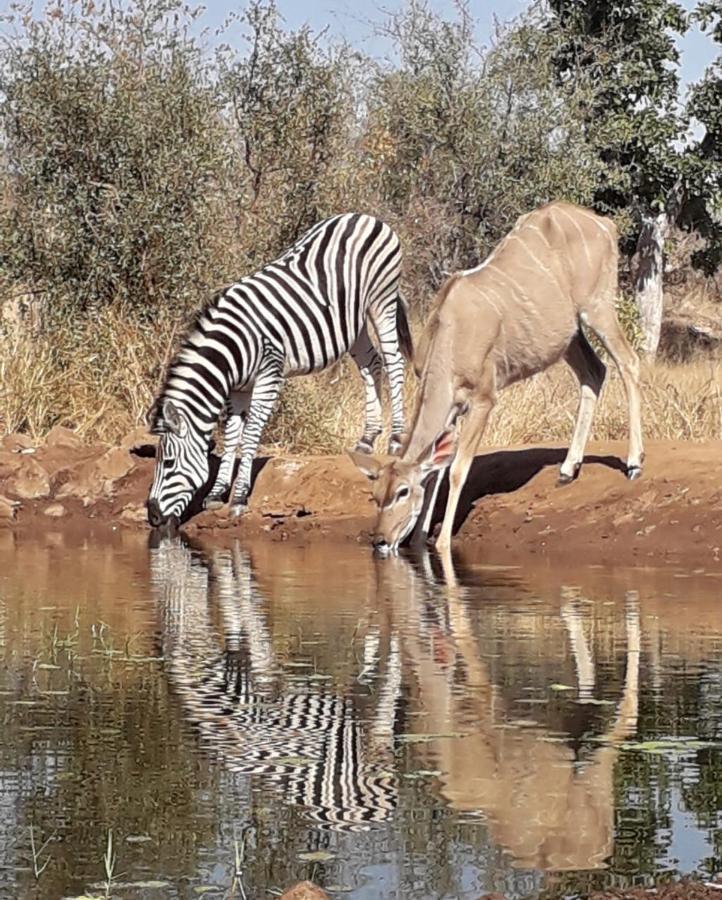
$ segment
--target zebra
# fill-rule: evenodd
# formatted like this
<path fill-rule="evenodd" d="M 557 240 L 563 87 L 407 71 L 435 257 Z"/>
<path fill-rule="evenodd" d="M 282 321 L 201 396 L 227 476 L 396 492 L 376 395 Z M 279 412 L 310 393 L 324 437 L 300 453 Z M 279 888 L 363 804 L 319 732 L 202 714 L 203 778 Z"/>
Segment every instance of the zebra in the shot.
<path fill-rule="evenodd" d="M 365 387 L 365 427 L 356 449 L 369 454 L 383 426 L 380 393 L 381 370 L 385 367 L 390 387 L 391 415 L 390 453 L 398 453 L 404 440 L 405 424 L 403 401 L 404 357 L 411 361 L 413 348 L 405 307 L 399 292 L 401 253 L 399 237 L 385 222 L 366 214 L 351 213 L 334 216 L 315 225 L 290 250 L 255 273 L 225 288 L 201 311 L 166 372 L 165 381 L 149 413 L 150 431 L 161 438 L 147 507 L 150 526 L 159 527 L 171 520 L 179 521 L 195 493 L 209 480 L 209 442 L 218 417 L 225 411 L 224 448 L 217 475 L 204 504 L 208 509 L 221 506 L 230 490 L 237 446 L 241 447 L 239 470 L 229 506 L 232 517 L 244 511 L 250 487 L 252 463 L 262 434 L 285 378 L 325 370 L 348 352 L 358 367 Z M 378 335 L 381 357 L 369 337 L 369 319 Z"/>
<path fill-rule="evenodd" d="M 249 556 L 236 541 L 232 550 L 213 549 L 201 554 L 178 538 L 160 542 L 150 553 L 151 581 L 162 621 L 163 651 L 169 682 L 205 751 L 217 760 L 225 771 L 241 776 L 256 776 L 277 789 L 286 804 L 303 809 L 306 817 L 322 830 L 361 831 L 391 822 L 398 802 L 398 784 L 393 768 L 393 736 L 401 689 L 401 662 L 399 640 L 391 641 L 389 659 L 383 669 L 377 658 L 365 659 L 364 684 L 373 676 L 379 678 L 380 688 L 367 720 L 362 720 L 356 698 L 315 684 L 302 689 L 291 685 L 274 648 L 268 623 L 267 602 L 256 582 Z"/>

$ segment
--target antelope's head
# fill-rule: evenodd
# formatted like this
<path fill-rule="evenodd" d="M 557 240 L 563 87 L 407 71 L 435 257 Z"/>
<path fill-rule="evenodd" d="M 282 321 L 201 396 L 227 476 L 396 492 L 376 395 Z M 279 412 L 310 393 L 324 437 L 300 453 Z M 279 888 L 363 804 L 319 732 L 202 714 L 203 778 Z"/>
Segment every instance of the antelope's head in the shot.
<path fill-rule="evenodd" d="M 177 525 L 193 496 L 207 481 L 209 476 L 208 438 L 195 430 L 186 414 L 169 399 L 165 399 L 159 406 L 152 408 L 149 415 L 151 432 L 160 436 L 155 469 L 147 506 L 149 524 L 155 528 L 172 523 Z"/>
<path fill-rule="evenodd" d="M 447 468 L 452 462 L 456 452 L 455 432 L 448 429 L 441 432 L 435 440 L 413 461 L 394 459 L 385 463 L 373 457 L 357 452 L 349 452 L 350 457 L 363 474 L 373 483 L 373 494 L 378 510 L 378 517 L 372 540 L 375 552 L 382 556 L 397 553 L 399 547 L 411 533 L 423 509 L 426 483 L 430 474 Z"/>

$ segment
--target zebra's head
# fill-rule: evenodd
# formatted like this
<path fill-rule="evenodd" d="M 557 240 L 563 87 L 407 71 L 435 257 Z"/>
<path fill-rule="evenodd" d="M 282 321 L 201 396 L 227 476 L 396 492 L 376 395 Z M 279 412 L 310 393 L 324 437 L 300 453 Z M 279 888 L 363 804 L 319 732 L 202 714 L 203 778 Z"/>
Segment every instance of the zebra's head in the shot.
<path fill-rule="evenodd" d="M 385 463 L 368 455 L 356 452 L 349 453 L 353 461 L 365 476 L 373 482 L 373 496 L 378 509 L 378 517 L 372 538 L 375 552 L 382 557 L 397 553 L 399 547 L 412 532 L 424 506 L 426 480 L 432 472 L 444 469 L 450 465 L 456 453 L 456 441 L 454 431 L 444 430 L 437 437 L 414 461 L 395 459 Z"/>
<path fill-rule="evenodd" d="M 151 410 L 151 432 L 160 435 L 155 470 L 147 505 L 149 525 L 159 527 L 173 521 L 176 525 L 196 492 L 207 482 L 209 475 L 208 438 L 193 428 L 186 414 L 168 398 Z"/>

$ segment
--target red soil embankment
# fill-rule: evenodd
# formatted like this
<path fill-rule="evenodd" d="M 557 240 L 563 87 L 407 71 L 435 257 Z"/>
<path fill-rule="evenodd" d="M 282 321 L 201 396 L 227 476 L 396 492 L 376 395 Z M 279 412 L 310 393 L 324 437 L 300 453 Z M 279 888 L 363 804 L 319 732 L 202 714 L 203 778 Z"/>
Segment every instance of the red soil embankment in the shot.
<path fill-rule="evenodd" d="M 653 442 L 648 446 L 644 476 L 631 483 L 623 475 L 623 443 L 591 443 L 581 475 L 573 485 L 557 487 L 557 470 L 565 452 L 563 447 L 529 447 L 489 450 L 476 459 L 460 509 L 463 520 L 456 544 L 490 563 L 545 558 L 557 563 L 671 565 L 722 571 L 722 443 Z M 83 445 L 72 432 L 57 427 L 42 445 L 35 446 L 26 436 L 8 435 L 0 443 L 0 524 L 15 528 L 48 526 L 74 528 L 90 520 L 102 527 L 146 528 L 144 505 L 154 464 L 152 440 L 139 429 L 116 447 Z M 241 536 L 265 534 L 276 540 L 315 538 L 357 539 L 373 527 L 374 509 L 368 484 L 345 456 L 305 458 L 281 457 L 259 460 L 248 513 L 239 520 L 228 520 L 225 511 L 199 513 L 182 527 L 189 535 L 231 529 Z"/>

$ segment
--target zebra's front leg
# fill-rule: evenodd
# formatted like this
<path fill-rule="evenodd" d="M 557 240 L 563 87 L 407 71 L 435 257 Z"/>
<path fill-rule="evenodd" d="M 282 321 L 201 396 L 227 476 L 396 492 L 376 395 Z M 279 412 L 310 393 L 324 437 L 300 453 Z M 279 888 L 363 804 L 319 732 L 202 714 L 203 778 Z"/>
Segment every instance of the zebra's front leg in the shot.
<path fill-rule="evenodd" d="M 240 463 L 232 496 L 230 510 L 231 517 L 238 517 L 245 511 L 251 484 L 252 466 L 263 430 L 272 412 L 281 388 L 283 367 L 281 361 L 274 359 L 274 363 L 260 372 L 253 388 L 248 416 L 242 433 Z"/>
<path fill-rule="evenodd" d="M 355 451 L 368 454 L 372 453 L 374 442 L 382 430 L 382 410 L 380 397 L 382 361 L 369 337 L 365 323 L 354 345 L 350 348 L 350 354 L 357 366 L 364 383 L 365 395 L 365 421 L 363 433 L 355 447 Z"/>
<path fill-rule="evenodd" d="M 251 394 L 247 391 L 241 392 L 235 391 L 230 394 L 227 406 L 227 415 L 224 431 L 224 447 L 220 465 L 213 486 L 204 501 L 204 509 L 215 509 L 220 507 L 225 503 L 227 494 L 230 489 L 232 480 L 237 447 L 240 442 L 246 417 L 249 409 Z"/>

